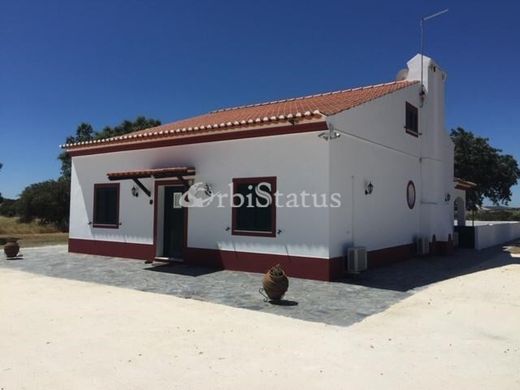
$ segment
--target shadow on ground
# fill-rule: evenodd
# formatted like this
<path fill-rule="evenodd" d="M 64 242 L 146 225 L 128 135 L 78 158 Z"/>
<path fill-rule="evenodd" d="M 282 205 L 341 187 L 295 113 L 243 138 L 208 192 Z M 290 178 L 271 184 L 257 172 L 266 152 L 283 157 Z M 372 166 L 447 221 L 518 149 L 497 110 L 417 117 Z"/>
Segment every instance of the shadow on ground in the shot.
<path fill-rule="evenodd" d="M 151 265 L 150 267 L 144 268 L 147 271 L 159 272 L 187 276 L 197 277 L 214 273 L 221 271 L 213 268 L 202 267 L 196 266 L 189 266 L 184 264 L 170 263 L 165 263 L 167 264 Z"/>
<path fill-rule="evenodd" d="M 290 300 L 282 299 L 280 300 L 270 300 L 269 303 L 273 305 L 282 306 L 294 306 L 298 305 L 298 302 Z"/>
<path fill-rule="evenodd" d="M 506 250 L 507 246 L 499 246 L 478 251 L 466 249 L 460 249 L 452 256 L 417 258 L 374 269 L 355 275 L 344 278 L 339 282 L 357 285 L 404 292 L 445 280 L 467 274 L 512 264 L 520 264 L 520 259 L 514 257 Z"/>

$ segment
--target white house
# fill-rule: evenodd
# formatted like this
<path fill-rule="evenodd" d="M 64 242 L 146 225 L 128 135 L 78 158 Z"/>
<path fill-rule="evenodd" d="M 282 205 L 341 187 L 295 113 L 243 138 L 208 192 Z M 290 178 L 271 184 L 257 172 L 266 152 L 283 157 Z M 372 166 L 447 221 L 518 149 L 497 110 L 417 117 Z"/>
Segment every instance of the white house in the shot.
<path fill-rule="evenodd" d="M 325 280 L 337 279 L 344 271 L 346 250 L 351 247 L 366 247 L 370 267 L 413 256 L 418 238 L 428 239 L 433 250 L 447 252 L 451 246 L 453 230 L 453 145 L 444 128 L 444 90 L 446 74 L 431 58 L 415 55 L 394 82 L 303 97 L 225 109 L 119 137 L 62 146 L 72 155 L 71 205 L 69 251 L 150 260 L 157 258 L 179 259 L 185 262 L 261 273 L 279 262 L 291 276 Z M 234 207 L 224 196 L 260 189 L 280 195 L 280 203 L 271 202 L 269 207 Z M 192 183 L 197 183 L 200 199 L 207 201 L 205 207 L 183 207 L 182 195 Z M 310 204 L 316 199 L 326 201 L 303 208 L 302 197 Z"/>

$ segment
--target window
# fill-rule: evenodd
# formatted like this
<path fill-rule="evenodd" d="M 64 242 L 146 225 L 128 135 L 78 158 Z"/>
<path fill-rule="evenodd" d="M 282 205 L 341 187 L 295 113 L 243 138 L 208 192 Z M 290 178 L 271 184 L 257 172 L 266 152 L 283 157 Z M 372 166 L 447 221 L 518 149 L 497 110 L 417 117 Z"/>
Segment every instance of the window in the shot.
<path fill-rule="evenodd" d="M 119 190 L 120 186 L 117 182 L 116 184 L 94 184 L 94 200 L 93 223 L 93 227 L 112 228 L 119 228 Z"/>
<path fill-rule="evenodd" d="M 407 102 L 406 103 L 406 121 L 405 128 L 407 133 L 412 135 L 417 136 L 419 135 L 418 122 L 419 122 L 418 113 L 418 108 Z"/>
<path fill-rule="evenodd" d="M 232 219 L 232 234 L 237 235 L 248 235 L 272 237 L 276 236 L 276 208 L 274 195 L 276 191 L 276 177 L 261 177 L 259 178 L 247 178 L 233 179 L 233 198 Z"/>

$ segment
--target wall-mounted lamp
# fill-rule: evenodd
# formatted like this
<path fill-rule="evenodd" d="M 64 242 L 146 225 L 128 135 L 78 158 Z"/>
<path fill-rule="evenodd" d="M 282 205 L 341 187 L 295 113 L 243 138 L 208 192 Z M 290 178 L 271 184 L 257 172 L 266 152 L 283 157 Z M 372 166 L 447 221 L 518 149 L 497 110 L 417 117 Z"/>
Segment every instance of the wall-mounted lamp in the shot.
<path fill-rule="evenodd" d="M 139 195 L 139 189 L 135 186 L 134 185 L 131 189 L 131 193 L 134 197 L 138 197 Z"/>
<path fill-rule="evenodd" d="M 326 141 L 333 140 L 338 138 L 342 135 L 339 132 L 335 131 L 327 131 L 329 132 L 324 132 L 319 134 L 318 136 Z"/>
<path fill-rule="evenodd" d="M 369 181 L 367 185 L 366 183 L 365 190 L 365 195 L 367 195 L 372 194 L 374 187 L 371 181 Z"/>
<path fill-rule="evenodd" d="M 445 202 L 449 202 L 451 200 L 451 196 L 450 193 L 446 193 L 445 200 Z"/>

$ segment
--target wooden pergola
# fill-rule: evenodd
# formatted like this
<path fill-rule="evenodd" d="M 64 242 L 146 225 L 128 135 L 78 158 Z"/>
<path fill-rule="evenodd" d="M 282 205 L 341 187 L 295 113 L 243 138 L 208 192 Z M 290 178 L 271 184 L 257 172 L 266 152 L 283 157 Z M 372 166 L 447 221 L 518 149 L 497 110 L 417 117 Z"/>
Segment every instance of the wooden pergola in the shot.
<path fill-rule="evenodd" d="M 116 172 L 107 173 L 107 176 L 110 181 L 132 180 L 149 198 L 151 195 L 151 191 L 139 180 L 145 178 L 155 178 L 153 179 L 169 178 L 176 177 L 187 189 L 189 185 L 186 177 L 191 177 L 195 175 L 195 168 L 191 167 L 170 167 L 166 168 L 146 169 L 134 171 Z"/>

